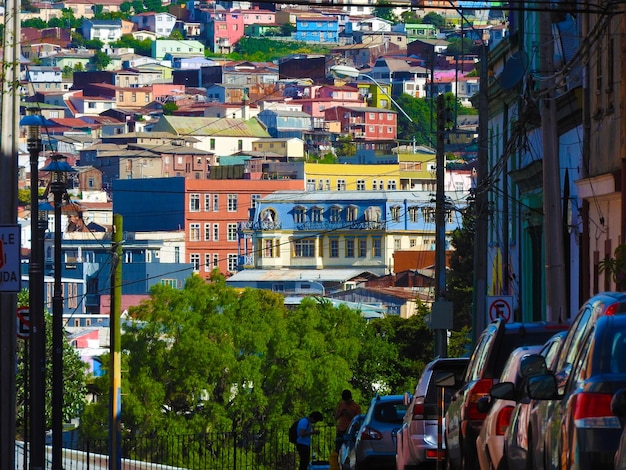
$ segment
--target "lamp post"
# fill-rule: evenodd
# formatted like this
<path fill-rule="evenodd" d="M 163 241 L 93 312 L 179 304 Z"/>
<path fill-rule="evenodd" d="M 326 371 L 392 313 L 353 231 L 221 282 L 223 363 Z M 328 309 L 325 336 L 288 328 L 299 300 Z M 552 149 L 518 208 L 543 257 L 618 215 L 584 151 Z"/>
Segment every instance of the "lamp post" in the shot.
<path fill-rule="evenodd" d="M 435 354 L 439 357 L 447 357 L 447 330 L 452 328 L 453 324 L 452 304 L 445 301 L 445 288 L 446 284 L 445 277 L 446 264 L 445 247 L 445 193 L 444 188 L 445 170 L 444 125 L 438 122 L 437 131 L 436 184 L 436 205 L 435 212 L 436 250 L 435 277 L 436 289 L 435 302 L 433 306 L 433 312 L 429 326 L 434 330 L 435 340 Z M 373 77 L 360 71 L 354 67 L 342 65 L 335 65 L 330 68 L 331 72 L 338 76 L 355 78 L 364 77 L 375 83 L 411 123 L 417 124 L 406 112 L 386 91 Z M 443 106 L 438 107 L 438 121 L 444 117 Z M 438 103 L 443 103 L 443 94 L 438 99 Z"/>
<path fill-rule="evenodd" d="M 30 187 L 31 225 L 31 256 L 29 266 L 29 304 L 30 326 L 29 338 L 30 368 L 29 412 L 30 426 L 30 469 L 35 470 L 45 469 L 45 435 L 46 429 L 45 396 L 46 368 L 45 351 L 44 290 L 42 228 L 40 221 L 38 205 L 39 201 L 38 189 L 39 185 L 38 166 L 39 154 L 42 148 L 40 130 L 42 126 L 46 126 L 48 122 L 40 113 L 38 108 L 30 108 L 27 115 L 20 122 L 20 126 L 27 126 L 27 144 L 30 160 Z"/>
<path fill-rule="evenodd" d="M 308 280 L 309 283 L 318 285 L 321 288 L 322 292 L 322 296 L 325 297 L 326 295 L 326 290 L 324 285 L 322 282 L 313 280 Z"/>
<path fill-rule="evenodd" d="M 406 112 L 393 98 L 387 91 L 386 88 L 370 75 L 363 73 L 357 69 L 353 67 L 342 65 L 336 65 L 329 68 L 334 75 L 339 77 L 346 78 L 356 78 L 363 77 L 373 82 L 390 100 L 403 115 L 411 122 L 415 124 L 414 120 L 409 116 Z"/>
<path fill-rule="evenodd" d="M 63 348 L 64 344 L 63 321 L 63 297 L 61 257 L 61 209 L 63 200 L 66 193 L 66 184 L 68 174 L 74 171 L 62 155 L 54 154 L 50 163 L 41 170 L 49 172 L 50 178 L 50 191 L 53 195 L 54 211 L 54 286 L 52 302 L 52 407 L 52 470 L 62 470 L 62 443 L 63 421 Z"/>

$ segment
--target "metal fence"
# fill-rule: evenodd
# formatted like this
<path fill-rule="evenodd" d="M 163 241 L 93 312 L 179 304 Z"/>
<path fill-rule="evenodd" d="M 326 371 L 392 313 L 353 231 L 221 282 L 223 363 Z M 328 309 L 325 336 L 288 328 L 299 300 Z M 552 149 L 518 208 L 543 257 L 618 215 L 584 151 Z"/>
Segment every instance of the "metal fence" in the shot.
<path fill-rule="evenodd" d="M 240 432 L 217 432 L 188 435 L 163 435 L 148 437 L 136 437 L 122 439 L 121 446 L 122 468 L 125 470 L 146 469 L 156 470 L 177 469 L 220 470 L 293 470 L 297 468 L 298 459 L 295 446 L 288 441 L 288 429 Z M 62 467 L 66 470 L 108 470 L 108 441 L 79 441 L 64 443 Z M 335 427 L 315 426 L 321 433 L 312 438 L 312 460 L 327 461 L 334 449 L 335 435 Z M 29 468 L 24 458 L 24 444 L 19 442 L 16 448 L 16 469 Z M 51 449 L 48 448 L 46 468 L 51 468 Z"/>

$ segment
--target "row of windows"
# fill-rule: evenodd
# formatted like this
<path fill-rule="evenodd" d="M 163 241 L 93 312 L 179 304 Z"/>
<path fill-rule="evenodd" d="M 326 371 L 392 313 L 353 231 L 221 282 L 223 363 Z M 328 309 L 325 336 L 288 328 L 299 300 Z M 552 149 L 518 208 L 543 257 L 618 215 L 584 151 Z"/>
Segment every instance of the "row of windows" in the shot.
<path fill-rule="evenodd" d="M 382 256 L 382 240 L 379 238 L 372 238 L 370 243 L 367 238 L 347 238 L 343 240 L 343 256 L 346 258 L 368 258 L 368 252 L 370 257 L 379 258 Z M 293 241 L 292 246 L 292 256 L 298 258 L 312 258 L 316 257 L 316 240 L 311 238 L 306 239 L 301 239 Z M 328 258 L 340 258 L 340 240 L 337 238 L 331 238 L 328 242 Z"/>
<path fill-rule="evenodd" d="M 204 223 L 204 238 L 201 237 L 201 223 L 190 223 L 189 228 L 189 242 L 208 241 L 219 241 L 220 237 L 219 230 L 220 227 L 218 223 Z M 232 242 L 237 242 L 237 223 L 229 223 L 227 226 L 227 241 Z"/>
<path fill-rule="evenodd" d="M 218 268 L 219 262 L 219 255 L 214 253 L 215 254 L 205 253 L 204 256 L 204 261 L 201 265 L 201 254 L 197 253 L 190 253 L 190 262 L 193 266 L 194 271 L 198 272 L 202 269 L 206 272 L 211 272 L 213 269 Z M 234 273 L 237 269 L 238 263 L 238 255 L 235 253 L 231 253 L 227 255 L 227 270 Z"/>
<path fill-rule="evenodd" d="M 301 224 L 307 222 L 324 222 L 324 213 L 328 213 L 328 222 L 338 222 L 342 221 L 342 212 L 345 212 L 345 221 L 352 222 L 358 220 L 358 208 L 350 206 L 350 207 L 343 209 L 339 207 L 332 207 L 326 210 L 318 207 L 314 207 L 309 209 L 302 207 L 296 207 L 294 210 L 294 223 Z M 417 223 L 419 219 L 419 213 L 421 212 L 424 223 L 435 223 L 435 208 L 431 207 L 419 207 L 413 206 L 408 208 L 408 214 L 410 222 Z M 391 222 L 400 222 L 402 217 L 402 206 L 393 206 L 390 209 Z M 452 211 L 446 211 L 446 222 L 451 224 L 454 220 Z"/>
<path fill-rule="evenodd" d="M 306 187 L 307 191 L 320 190 L 331 190 L 330 183 L 330 179 L 315 179 L 311 178 L 307 180 Z M 397 180 L 387 180 L 387 181 L 375 179 L 371 181 L 371 190 L 395 190 L 397 189 Z M 336 190 L 341 191 L 345 191 L 347 187 L 346 179 L 337 179 L 336 186 Z M 366 181 L 365 179 L 358 179 L 356 182 L 356 190 L 362 191 L 367 190 Z"/>
<path fill-rule="evenodd" d="M 202 207 L 204 212 L 218 212 L 220 208 L 219 206 L 220 198 L 220 194 L 214 194 L 206 193 L 202 195 L 197 193 L 192 193 L 189 197 L 189 212 L 200 212 Z M 237 212 L 238 208 L 238 194 L 226 194 L 227 210 L 229 212 Z M 256 207 L 257 203 L 261 198 L 261 194 L 252 194 L 250 206 L 252 208 Z M 203 200 L 203 206 L 200 205 Z"/>
<path fill-rule="evenodd" d="M 381 238 L 372 238 L 371 240 L 365 237 L 344 237 L 344 239 L 334 238 L 329 238 L 326 248 L 321 248 L 327 250 L 326 255 L 330 258 L 338 258 L 342 256 L 346 258 L 367 258 L 368 254 L 372 257 L 377 258 L 382 256 L 382 242 Z M 312 258 L 316 257 L 317 242 L 315 238 L 309 238 L 292 241 L 292 256 Z M 279 258 L 281 253 L 281 241 L 278 237 L 271 239 L 262 239 L 258 241 L 257 250 L 261 258 Z M 434 249 L 435 239 L 422 239 L 422 247 L 427 247 Z M 401 239 L 393 239 L 393 245 L 394 251 L 402 250 Z M 418 246 L 418 238 L 411 238 L 409 242 L 410 249 Z M 323 257 L 323 252 L 319 254 Z"/>

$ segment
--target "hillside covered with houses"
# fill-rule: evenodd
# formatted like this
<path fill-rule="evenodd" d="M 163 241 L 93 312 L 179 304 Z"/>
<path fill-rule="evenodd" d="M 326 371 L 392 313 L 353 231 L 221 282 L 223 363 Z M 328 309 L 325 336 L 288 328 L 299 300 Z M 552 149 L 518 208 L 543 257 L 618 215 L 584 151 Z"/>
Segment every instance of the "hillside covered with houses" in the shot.
<path fill-rule="evenodd" d="M 33 3 L 24 15 L 21 33 L 21 115 L 40 114 L 46 119 L 39 168 L 60 157 L 75 169 L 67 189 L 73 203 L 63 210 L 62 242 L 64 310 L 77 328 L 91 323 L 90 314 L 109 314 L 110 247 L 114 213 L 124 217 L 123 310 L 144 298 L 155 283 L 180 287 L 192 273 L 208 279 L 216 269 L 235 287 L 259 287 L 283 293 L 286 298 L 317 294 L 376 305 L 375 315 L 397 314 L 407 318 L 415 312 L 417 302 L 433 300 L 435 153 L 433 141 L 417 141 L 410 125 L 429 129 L 429 113 L 416 122 L 397 101 L 427 100 L 442 93 L 455 93 L 460 106 L 472 107 L 470 98 L 477 93 L 476 58 L 469 49 L 465 54 L 445 52 L 460 37 L 472 44 L 478 31 L 496 41 L 505 33 L 501 20 L 477 19 L 475 28 L 465 31 L 449 9 L 414 9 L 407 22 L 395 11 L 396 22 L 376 16 L 375 8 L 364 6 L 302 7 L 234 2 L 164 4 L 152 11 L 136 11 L 135 3 L 111 1 L 98 5 L 73 0 L 51 3 Z M 445 195 L 450 204 L 446 216 L 447 248 L 451 231 L 461 226 L 461 213 L 476 182 L 476 114 L 458 115 L 457 130 L 448 137 Z M 295 52 L 273 60 L 233 60 L 239 42 L 258 39 L 324 48 L 325 53 Z M 45 257 L 46 283 L 52 282 L 54 214 L 48 210 Z M 25 128 L 21 130 L 20 188 L 31 191 Z M 24 260 L 29 260 L 30 227 L 29 206 L 20 209 Z M 429 11 L 446 20 L 441 26 L 421 22 Z M 355 77 L 338 76 L 337 65 L 358 71 Z M 49 175 L 39 172 L 39 188 L 43 192 Z M 27 288 L 28 271 L 25 263 L 23 283 Z"/>

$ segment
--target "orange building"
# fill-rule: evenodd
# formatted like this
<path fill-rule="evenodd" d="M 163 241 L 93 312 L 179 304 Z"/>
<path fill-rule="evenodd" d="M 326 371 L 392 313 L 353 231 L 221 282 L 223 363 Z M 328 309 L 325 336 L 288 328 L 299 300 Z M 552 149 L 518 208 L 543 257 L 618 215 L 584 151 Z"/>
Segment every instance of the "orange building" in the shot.
<path fill-rule="evenodd" d="M 258 200 L 278 190 L 304 190 L 304 179 L 279 179 L 259 180 L 237 179 L 201 180 L 185 179 L 185 225 L 186 239 L 185 243 L 186 261 L 194 264 L 194 270 L 207 279 L 214 268 L 226 275 L 236 272 L 240 254 L 238 250 L 238 226 L 249 219 L 249 210 L 255 207 Z"/>

